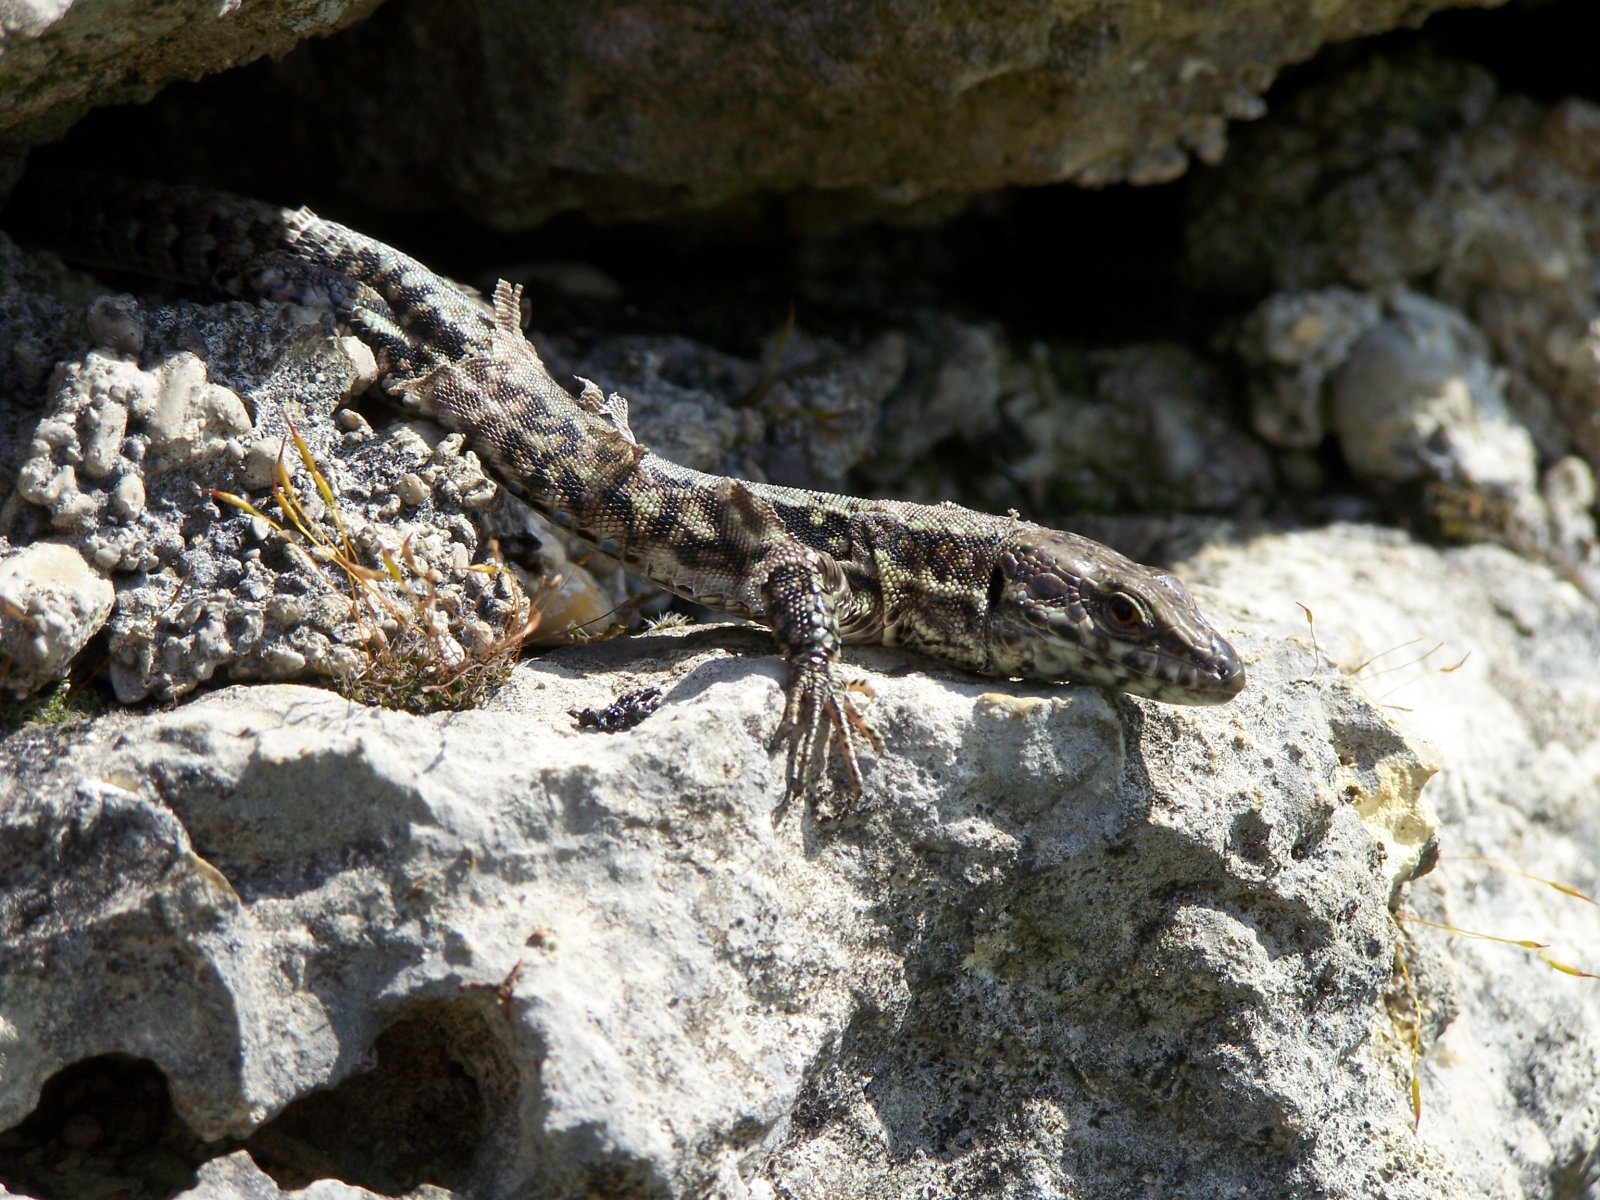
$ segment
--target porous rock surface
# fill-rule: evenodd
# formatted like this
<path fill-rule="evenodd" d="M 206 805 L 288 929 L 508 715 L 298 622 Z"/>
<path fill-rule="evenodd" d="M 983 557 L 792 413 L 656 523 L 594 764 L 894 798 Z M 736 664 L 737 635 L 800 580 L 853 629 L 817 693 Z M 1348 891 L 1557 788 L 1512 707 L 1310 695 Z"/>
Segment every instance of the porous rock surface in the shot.
<path fill-rule="evenodd" d="M 1600 214 L 1592 200 L 1600 173 L 1600 105 L 1576 95 L 1551 103 L 1506 91 L 1479 67 L 1422 51 L 1376 55 L 1291 93 L 1273 117 L 1239 137 L 1237 153 L 1198 188 L 1188 230 L 1190 268 L 1206 293 L 1254 303 L 1238 330 L 1236 352 L 1250 379 L 1251 424 L 1288 476 L 1312 492 L 1324 484 L 1313 450 L 1326 438 L 1335 440 L 1350 471 L 1406 514 L 1451 539 L 1497 541 L 1553 565 L 1600 599 L 1600 545 L 1595 526 L 1595 469 L 1600 460 L 1600 305 L 1593 284 L 1600 262 Z"/>
<path fill-rule="evenodd" d="M 1415 546 L 1399 533 L 1338 526 L 1313 535 L 1269 539 L 1222 554 L 1211 581 L 1227 595 L 1242 596 L 1241 621 L 1268 621 L 1285 630 L 1306 618 L 1282 614 L 1279 596 L 1309 607 L 1318 644 L 1402 727 L 1431 746 L 1442 769 L 1425 791 L 1440 828 L 1441 866 L 1409 887 L 1400 906 L 1403 954 L 1422 1001 L 1421 1122 L 1415 1145 L 1440 1154 L 1471 1196 L 1590 1196 L 1600 1181 L 1600 989 L 1596 985 L 1600 916 L 1591 900 L 1574 899 L 1543 880 L 1600 896 L 1600 809 L 1600 606 L 1570 582 L 1499 547 L 1483 545 L 1438 552 Z M 1529 952 L 1412 923 L 1410 917 L 1451 925 L 1463 931 L 1544 943 L 1552 960 L 1590 972 L 1588 979 L 1570 977 Z M 1403 1016 L 1383 1035 L 1404 1044 L 1411 1034 L 1404 989 L 1395 985 L 1388 1001 Z M 1396 1181 L 1349 1195 L 1408 1195 Z M 1271 562 L 1272 584 L 1251 587 L 1264 561 Z"/>
<path fill-rule="evenodd" d="M 74 548 L 54 542 L 36 542 L 9 556 L 0 546 L 0 613 L 5 613 L 0 628 L 0 659 L 7 667 L 0 685 L 18 696 L 28 696 L 65 674 L 71 662 L 101 627 L 112 609 L 115 591 L 103 575 L 91 568 Z"/>
<path fill-rule="evenodd" d="M 477 1090 L 463 1196 L 690 1195 L 751 1196 L 1273 1194 L 1424 1196 L 1542 1195 L 1589 1159 L 1600 1124 L 1600 996 L 1525 954 L 1402 925 L 1405 953 L 1423 1005 L 1422 1131 L 1412 1133 L 1407 1080 L 1411 1009 L 1394 974 L 1391 906 L 1484 931 L 1593 946 L 1592 907 L 1461 857 L 1485 853 L 1595 891 L 1593 791 L 1600 785 L 1600 620 L 1579 592 L 1492 546 L 1440 553 L 1392 535 L 1351 527 L 1220 545 L 1184 568 L 1230 627 L 1238 619 L 1252 684 L 1234 704 L 1205 710 L 961 676 L 877 650 L 851 656 L 873 695 L 862 703 L 886 744 L 857 807 L 781 805 L 781 758 L 766 745 L 781 708 L 780 667 L 757 632 L 722 626 L 567 649 L 525 664 L 486 710 L 424 718 L 361 708 L 322 691 L 280 685 L 225 689 L 161 714 L 107 716 L 74 733 L 18 732 L 8 738 L 3 823 L 0 1127 L 25 1117 L 53 1071 L 108 1050 L 154 1060 L 169 1080 L 177 1112 L 202 1138 L 241 1138 L 311 1091 L 359 1075 L 386 1030 L 431 1031 Z M 565 712 L 652 683 L 667 692 L 662 710 L 625 736 L 578 732 Z M 1446 643 L 1439 657 L 1387 670 L 1378 654 L 1419 635 Z M 1354 675 L 1317 653 L 1296 600 L 1314 610 L 1317 641 Z M 1443 844 L 1445 868 L 1407 885 Z"/>
<path fill-rule="evenodd" d="M 1580 95 L 1549 102 L 1506 91 L 1479 66 L 1421 53 L 1375 56 L 1293 93 L 1273 118 L 1243 133 L 1225 171 L 1215 173 L 1197 190 L 1189 240 L 1190 266 L 1203 287 L 1219 296 L 1270 296 L 1264 306 L 1302 305 L 1294 320 L 1275 319 L 1268 308 L 1249 328 L 1241 350 L 1260 367 L 1254 400 L 1257 431 L 1280 445 L 1306 444 L 1327 427 L 1324 384 L 1375 325 L 1400 319 L 1440 325 L 1441 315 L 1418 312 L 1407 296 L 1416 291 L 1464 316 L 1476 333 L 1441 330 L 1432 337 L 1438 349 L 1457 357 L 1492 357 L 1507 401 L 1547 459 L 1575 451 L 1592 464 L 1600 460 L 1600 422 L 1593 401 L 1600 361 L 1600 302 L 1591 283 L 1600 261 L 1600 216 L 1592 201 L 1600 171 L 1600 105 Z M 1257 335 L 1274 325 L 1300 340 L 1298 356 L 1280 336 L 1273 351 Z M 1469 388 L 1482 391 L 1482 368 L 1463 369 Z"/>
<path fill-rule="evenodd" d="M 376 376 L 372 354 L 356 339 L 337 336 L 322 314 L 274 305 L 142 303 L 128 296 L 97 296 L 80 310 L 44 307 L 37 292 L 0 296 L 17 348 L 48 347 L 35 371 L 7 361 L 0 376 L 11 387 L 9 465 L 0 464 L 0 578 L 28 569 L 13 558 L 44 538 L 74 554 L 112 599 L 72 641 L 78 647 L 103 625 L 107 636 L 107 676 L 121 702 L 176 698 L 209 679 L 353 678 L 370 661 L 375 637 L 396 635 L 395 611 L 427 620 L 448 613 L 447 653 L 471 654 L 516 626 L 528 604 L 508 576 L 491 570 L 491 538 L 504 538 L 509 550 L 526 543 L 528 565 L 564 568 L 569 586 L 548 613 L 552 623 L 587 620 L 610 608 L 586 573 L 570 568 L 554 538 L 542 560 L 540 531 L 530 514 L 496 506 L 498 490 L 456 439 L 432 426 L 390 422 L 380 432 L 344 403 Z M 31 691 L 65 671 L 70 654 L 40 652 L 12 684 L 15 692 Z M 378 576 L 386 601 L 368 603 L 331 552 Z M 286 479 L 303 515 L 296 517 L 273 495 Z M 405 583 L 383 578 L 386 561 Z"/>

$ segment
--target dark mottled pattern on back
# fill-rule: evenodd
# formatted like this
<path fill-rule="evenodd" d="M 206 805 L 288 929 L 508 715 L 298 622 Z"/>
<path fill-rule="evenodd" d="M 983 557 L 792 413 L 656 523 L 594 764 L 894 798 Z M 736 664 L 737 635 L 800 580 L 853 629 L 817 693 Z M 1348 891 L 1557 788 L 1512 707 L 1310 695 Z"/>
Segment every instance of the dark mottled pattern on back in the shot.
<path fill-rule="evenodd" d="M 1084 538 L 953 506 L 874 501 L 706 475 L 668 462 L 638 446 L 628 429 L 625 402 L 589 391 L 577 398 L 555 384 L 518 326 L 519 293 L 503 283 L 496 295 L 496 326 L 486 355 L 442 366 L 405 386 L 414 404 L 471 437 L 481 455 L 534 506 L 662 587 L 707 605 L 771 625 L 792 665 L 789 720 L 799 728 L 795 768 L 802 783 L 814 755 L 825 754 L 831 726 L 855 784 L 855 736 L 865 732 L 835 674 L 839 643 L 864 641 L 913 648 L 970 671 L 1060 679 L 1080 678 L 1178 702 L 1217 702 L 1236 694 L 1244 679 L 1232 650 L 1201 617 L 1176 580 Z"/>
<path fill-rule="evenodd" d="M 388 374 L 384 385 L 405 404 L 466 435 L 502 482 L 575 535 L 671 592 L 770 626 L 790 666 L 783 727 L 789 742 L 788 793 L 801 793 L 837 743 L 852 795 L 860 793 L 859 741 L 879 742 L 856 711 L 839 671 L 840 644 L 849 641 L 911 647 L 958 667 L 987 674 L 1091 682 L 1174 703 L 1219 703 L 1237 694 L 1246 678 L 1232 647 L 1208 624 L 1178 580 L 1078 535 L 944 505 L 873 501 L 708 475 L 667 462 L 636 443 L 628 425 L 626 402 L 588 385 L 575 396 L 552 379 L 519 326 L 519 291 L 501 282 L 492 310 L 402 253 L 302 209 L 292 211 L 214 193 L 101 179 L 51 177 L 32 188 L 21 204 L 70 256 L 168 277 L 206 281 L 232 292 L 327 306 L 377 350 Z"/>

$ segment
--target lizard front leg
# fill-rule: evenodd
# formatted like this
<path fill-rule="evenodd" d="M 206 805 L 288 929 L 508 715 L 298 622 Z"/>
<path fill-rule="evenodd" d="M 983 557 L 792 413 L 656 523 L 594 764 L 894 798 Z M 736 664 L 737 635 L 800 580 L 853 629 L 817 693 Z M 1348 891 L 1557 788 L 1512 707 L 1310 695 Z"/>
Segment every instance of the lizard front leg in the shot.
<path fill-rule="evenodd" d="M 788 664 L 785 714 L 775 740 L 787 739 L 789 746 L 786 780 L 786 801 L 804 796 L 814 775 L 825 771 L 830 744 L 837 739 L 851 798 L 861 795 L 862 783 L 858 755 L 858 735 L 881 754 L 882 744 L 853 706 L 839 670 L 841 640 L 838 624 L 838 601 L 848 594 L 848 584 L 835 559 L 796 543 L 770 550 L 763 565 L 761 589 L 767 618 Z"/>

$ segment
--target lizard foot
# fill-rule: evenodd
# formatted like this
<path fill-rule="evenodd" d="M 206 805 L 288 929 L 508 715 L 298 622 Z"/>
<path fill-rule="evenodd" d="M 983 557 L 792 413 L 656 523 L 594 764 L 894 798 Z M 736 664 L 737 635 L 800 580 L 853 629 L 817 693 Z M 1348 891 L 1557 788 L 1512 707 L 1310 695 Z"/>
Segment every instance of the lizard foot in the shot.
<path fill-rule="evenodd" d="M 772 744 L 788 740 L 785 804 L 805 796 L 815 776 L 825 773 L 831 744 L 837 739 L 844 768 L 848 795 L 854 800 L 862 794 L 862 780 L 858 757 L 859 739 L 868 743 L 878 755 L 884 751 L 881 740 L 856 709 L 833 661 L 819 655 L 792 662 L 787 689 L 786 712 Z"/>

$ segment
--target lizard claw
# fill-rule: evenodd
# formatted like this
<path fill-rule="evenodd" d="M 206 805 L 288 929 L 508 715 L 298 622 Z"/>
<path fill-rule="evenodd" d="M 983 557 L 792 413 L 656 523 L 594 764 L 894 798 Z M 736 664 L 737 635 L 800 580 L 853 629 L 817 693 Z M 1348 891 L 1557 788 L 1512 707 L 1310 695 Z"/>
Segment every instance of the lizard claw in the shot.
<path fill-rule="evenodd" d="M 815 777 L 826 772 L 830 746 L 837 740 L 845 772 L 847 793 L 853 799 L 859 798 L 863 788 L 858 756 L 858 738 L 867 742 L 877 753 L 882 754 L 882 742 L 856 709 L 839 675 L 835 662 L 820 656 L 809 656 L 792 663 L 788 682 L 785 714 L 773 742 L 788 740 L 785 804 L 804 797 Z"/>

